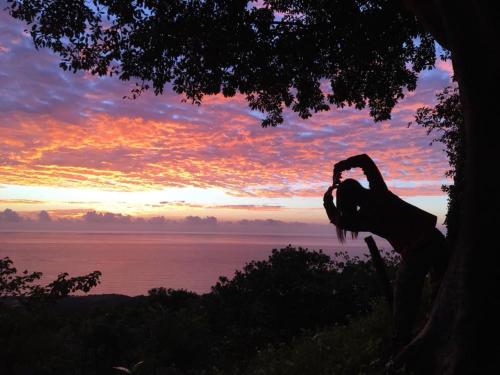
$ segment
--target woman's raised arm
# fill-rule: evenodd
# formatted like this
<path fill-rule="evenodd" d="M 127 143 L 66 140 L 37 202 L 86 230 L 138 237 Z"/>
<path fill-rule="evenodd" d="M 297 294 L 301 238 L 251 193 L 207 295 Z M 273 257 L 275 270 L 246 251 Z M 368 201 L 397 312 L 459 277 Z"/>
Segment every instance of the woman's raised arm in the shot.
<path fill-rule="evenodd" d="M 335 164 L 333 174 L 340 178 L 342 172 L 349 169 L 354 168 L 361 168 L 366 176 L 369 183 L 370 189 L 375 190 L 388 190 L 387 186 L 379 170 L 373 160 L 366 154 L 362 154 L 350 157 Z"/>

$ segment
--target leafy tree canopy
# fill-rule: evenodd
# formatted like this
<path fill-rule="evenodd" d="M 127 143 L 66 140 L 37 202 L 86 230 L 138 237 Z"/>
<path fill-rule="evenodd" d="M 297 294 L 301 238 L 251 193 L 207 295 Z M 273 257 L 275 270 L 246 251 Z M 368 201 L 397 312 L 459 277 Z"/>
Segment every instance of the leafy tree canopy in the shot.
<path fill-rule="evenodd" d="M 448 86 L 436 94 L 437 104 L 433 107 L 422 107 L 418 109 L 415 117 L 415 121 L 426 129 L 428 135 L 434 132 L 438 132 L 438 136 L 433 139 L 433 142 L 440 142 L 447 148 L 445 149 L 449 162 L 450 168 L 445 174 L 447 177 L 456 178 L 457 170 L 463 167 L 464 157 L 464 141 L 461 132 L 464 125 L 464 120 L 462 108 L 460 103 L 459 92 L 457 87 Z"/>
<path fill-rule="evenodd" d="M 460 206 L 462 200 L 465 187 L 465 160 L 466 152 L 465 148 L 464 123 L 464 117 L 460 100 L 458 87 L 450 87 L 445 88 L 436 94 L 437 104 L 433 107 L 423 107 L 418 109 L 415 116 L 415 122 L 427 130 L 427 134 L 433 133 L 438 135 L 431 142 L 439 142 L 443 144 L 449 161 L 450 169 L 446 172 L 446 176 L 453 179 L 452 185 L 443 185 L 442 190 L 448 194 L 448 210 L 445 222 L 448 230 L 447 236 L 453 243 L 458 233 Z"/>
<path fill-rule="evenodd" d="M 73 71 L 84 70 L 97 75 L 118 75 L 121 80 L 135 80 L 137 85 L 130 95 L 134 98 L 151 87 L 157 95 L 168 87 L 195 103 L 200 103 L 205 95 L 222 94 L 229 98 L 241 92 L 251 108 L 267 114 L 262 126 L 275 125 L 283 122 L 283 108 L 289 107 L 305 120 L 313 113 L 347 105 L 360 109 L 369 107 L 371 116 L 377 121 L 389 119 L 392 108 L 404 95 L 404 90 L 415 90 L 418 72 L 432 66 L 435 61 L 434 39 L 424 31 L 413 15 L 394 0 L 266 0 L 262 2 L 242 0 L 8 0 L 10 15 L 28 23 L 36 47 L 48 47 L 61 56 L 61 68 Z"/>

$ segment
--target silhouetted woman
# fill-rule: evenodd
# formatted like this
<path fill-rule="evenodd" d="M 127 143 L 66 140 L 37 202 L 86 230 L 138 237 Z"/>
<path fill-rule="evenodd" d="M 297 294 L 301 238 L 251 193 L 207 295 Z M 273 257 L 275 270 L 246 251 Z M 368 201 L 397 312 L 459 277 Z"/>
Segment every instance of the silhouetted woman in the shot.
<path fill-rule="evenodd" d="M 339 241 L 344 243 L 348 230 L 354 239 L 360 231 L 371 232 L 387 240 L 402 258 L 394 286 L 394 306 L 395 342 L 396 348 L 400 348 L 408 343 L 412 337 L 412 330 L 420 302 L 423 284 L 426 276 L 430 272 L 433 298 L 437 291 L 446 268 L 448 258 L 444 236 L 436 227 L 437 217 L 402 200 L 388 189 L 380 172 L 371 158 L 365 154 L 361 154 L 339 162 L 334 167 L 334 183 L 324 194 L 324 206 L 329 219 L 336 227 Z M 352 168 L 361 168 L 369 181 L 369 189 L 362 187 L 360 183 L 353 179 L 347 179 L 341 182 L 341 173 Z M 337 208 L 333 202 L 332 191 L 336 188 Z"/>

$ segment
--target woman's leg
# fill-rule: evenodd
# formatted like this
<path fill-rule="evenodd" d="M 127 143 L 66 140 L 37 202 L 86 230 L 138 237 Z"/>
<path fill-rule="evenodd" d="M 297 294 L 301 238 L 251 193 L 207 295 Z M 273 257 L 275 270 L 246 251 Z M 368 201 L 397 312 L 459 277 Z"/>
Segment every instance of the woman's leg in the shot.
<path fill-rule="evenodd" d="M 443 234 L 436 228 L 433 237 L 432 245 L 433 257 L 433 261 L 430 270 L 431 282 L 432 294 L 431 292 L 432 301 L 434 301 L 440 286 L 448 265 L 450 254 L 448 246 L 445 238 Z"/>
<path fill-rule="evenodd" d="M 394 321 L 394 340 L 395 350 L 399 350 L 407 344 L 413 336 L 412 333 L 417 314 L 421 301 L 422 290 L 425 278 L 432 264 L 432 249 L 429 245 L 419 248 L 415 248 L 409 251 L 402 260 L 396 276 L 394 287 L 394 307 L 393 311 Z"/>

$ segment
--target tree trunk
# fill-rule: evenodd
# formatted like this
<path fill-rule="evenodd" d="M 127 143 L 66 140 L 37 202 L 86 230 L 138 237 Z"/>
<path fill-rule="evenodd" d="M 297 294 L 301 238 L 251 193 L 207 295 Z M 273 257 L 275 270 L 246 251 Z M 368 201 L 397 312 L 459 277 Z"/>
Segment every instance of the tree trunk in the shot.
<path fill-rule="evenodd" d="M 464 111 L 466 152 L 464 200 L 461 204 L 459 231 L 455 247 L 444 279 L 429 320 L 425 327 L 400 355 L 399 360 L 415 365 L 418 373 L 453 374 L 487 374 L 498 373 L 500 366 L 500 298 L 500 246 L 494 242 L 496 231 L 500 230 L 498 212 L 500 208 L 499 190 L 495 174 L 498 167 L 500 147 L 496 135 L 499 129 L 500 104 L 498 91 L 500 87 L 500 71 L 497 54 L 500 38 L 500 33 L 493 1 L 456 1 L 434 1 L 441 16 L 448 47 L 451 51 L 455 76 L 459 85 L 462 106 Z"/>

